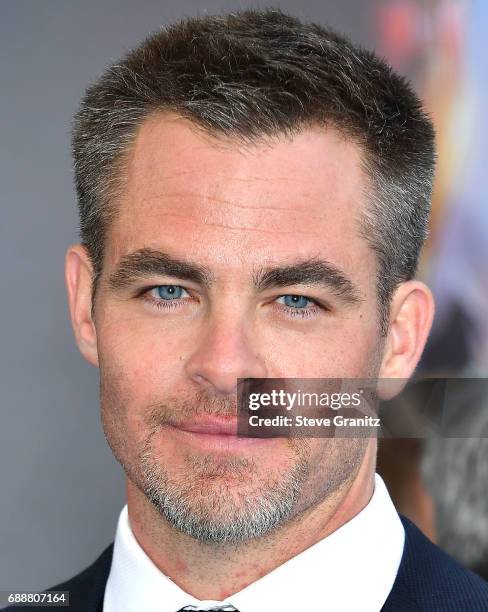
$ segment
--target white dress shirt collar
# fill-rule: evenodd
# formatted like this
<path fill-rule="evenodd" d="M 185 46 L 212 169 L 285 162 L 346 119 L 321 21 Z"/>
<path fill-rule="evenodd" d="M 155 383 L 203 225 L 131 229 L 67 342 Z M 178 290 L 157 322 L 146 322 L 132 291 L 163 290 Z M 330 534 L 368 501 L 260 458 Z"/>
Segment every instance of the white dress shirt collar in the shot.
<path fill-rule="evenodd" d="M 358 515 L 331 534 L 223 602 L 202 602 L 187 594 L 156 567 L 135 539 L 129 523 L 127 505 L 122 509 L 117 526 L 112 563 L 104 598 L 103 612 L 175 612 L 186 605 L 205 605 L 231 603 L 241 612 L 295 612 L 299 609 L 345 611 L 378 612 L 386 600 L 394 582 L 403 552 L 404 532 L 402 524 L 381 478 L 376 474 L 374 493 L 369 503 Z"/>

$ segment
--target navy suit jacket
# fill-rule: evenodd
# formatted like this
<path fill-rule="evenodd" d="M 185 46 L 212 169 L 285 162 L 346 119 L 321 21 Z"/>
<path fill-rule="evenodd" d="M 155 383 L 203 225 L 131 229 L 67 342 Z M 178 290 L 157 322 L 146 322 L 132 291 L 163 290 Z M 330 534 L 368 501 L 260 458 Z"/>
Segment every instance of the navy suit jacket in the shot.
<path fill-rule="evenodd" d="M 400 517 L 405 529 L 405 547 L 395 582 L 381 612 L 488 612 L 488 583 L 460 565 L 428 540 L 414 524 L 404 517 Z M 113 550 L 113 542 L 104 551 L 96 561 L 82 572 L 69 580 L 48 589 L 70 591 L 70 608 L 41 608 L 53 612 L 59 612 L 65 609 L 71 612 L 102 612 L 104 592 L 110 569 Z M 22 607 L 25 612 L 37 612 L 40 608 Z M 9 607 L 5 610 L 16 610 L 20 608 Z M 360 612 L 359 609 L 345 612 Z M 280 612 L 276 609 L 269 612 Z"/>

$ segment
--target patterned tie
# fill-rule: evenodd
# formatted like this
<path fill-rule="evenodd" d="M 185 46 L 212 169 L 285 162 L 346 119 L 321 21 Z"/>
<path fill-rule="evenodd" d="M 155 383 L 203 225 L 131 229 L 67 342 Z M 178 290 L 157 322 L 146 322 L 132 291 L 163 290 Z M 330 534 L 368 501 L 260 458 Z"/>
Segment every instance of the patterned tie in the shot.
<path fill-rule="evenodd" d="M 209 608 L 198 607 L 192 605 L 186 606 L 177 611 L 178 612 L 235 612 L 239 612 L 233 605 L 229 604 L 222 604 L 224 605 L 213 606 Z"/>

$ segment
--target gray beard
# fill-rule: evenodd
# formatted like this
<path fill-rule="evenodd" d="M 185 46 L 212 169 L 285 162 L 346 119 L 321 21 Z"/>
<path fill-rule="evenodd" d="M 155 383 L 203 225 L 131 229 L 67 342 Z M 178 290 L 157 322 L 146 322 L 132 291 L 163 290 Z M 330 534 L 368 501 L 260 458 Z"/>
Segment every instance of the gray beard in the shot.
<path fill-rule="evenodd" d="M 171 481 L 159 463 L 154 458 L 150 448 L 146 448 L 140 455 L 141 477 L 140 488 L 159 513 L 177 530 L 201 542 L 217 544 L 235 544 L 264 536 L 291 517 L 309 472 L 307 460 L 303 457 L 299 458 L 290 472 L 279 481 L 258 483 L 252 491 L 244 484 L 243 490 L 239 492 L 239 484 L 248 482 L 255 468 L 253 460 L 238 458 L 229 459 L 224 462 L 216 463 L 212 457 L 190 457 L 191 467 L 183 484 Z M 233 482 L 237 481 L 236 487 L 226 484 L 226 478 L 230 475 Z"/>

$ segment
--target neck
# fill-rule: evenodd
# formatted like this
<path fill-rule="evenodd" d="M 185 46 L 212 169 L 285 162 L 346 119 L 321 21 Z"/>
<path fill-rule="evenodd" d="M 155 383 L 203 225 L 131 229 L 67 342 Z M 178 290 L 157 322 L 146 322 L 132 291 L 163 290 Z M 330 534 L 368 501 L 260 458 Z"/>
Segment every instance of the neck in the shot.
<path fill-rule="evenodd" d="M 332 495 L 314 506 L 302 511 L 280 527 L 264 537 L 237 544 L 212 544 L 200 542 L 176 530 L 164 519 L 131 480 L 127 480 L 127 500 L 130 525 L 139 544 L 157 567 L 183 590 L 197 599 L 220 601 L 241 590 L 332 533 L 350 520 L 364 508 L 371 498 L 374 486 L 375 452 L 374 444 L 370 444 L 361 467 L 352 482 L 347 482 Z"/>

